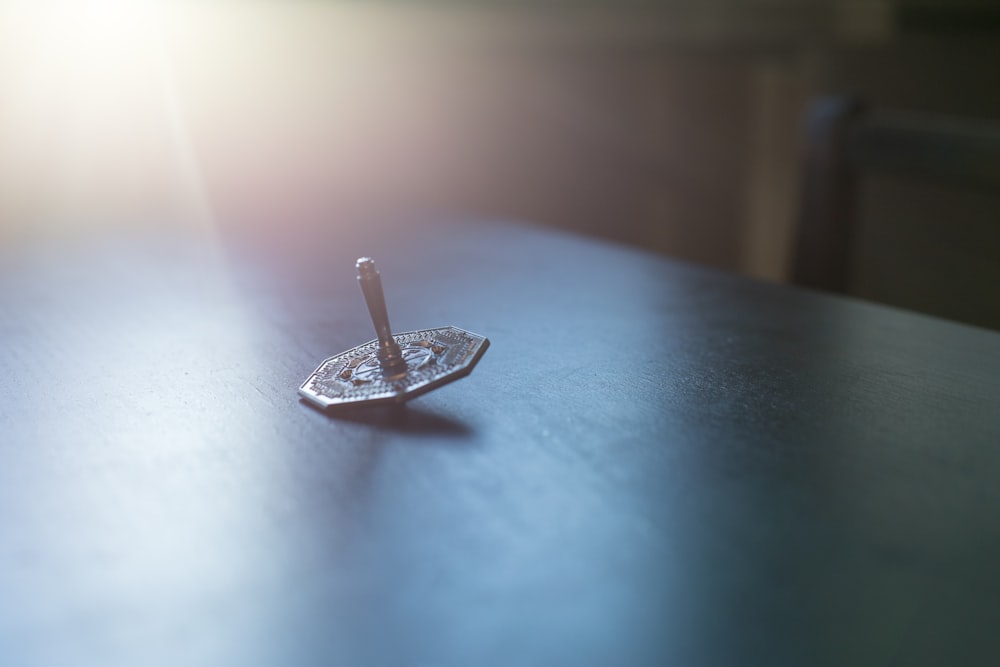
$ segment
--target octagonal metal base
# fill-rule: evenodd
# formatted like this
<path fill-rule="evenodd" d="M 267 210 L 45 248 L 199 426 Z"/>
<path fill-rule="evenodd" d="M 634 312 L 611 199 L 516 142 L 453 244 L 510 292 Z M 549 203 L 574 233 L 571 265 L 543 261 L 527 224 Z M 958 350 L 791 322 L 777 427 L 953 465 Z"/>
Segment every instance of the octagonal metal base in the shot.
<path fill-rule="evenodd" d="M 489 346 L 489 341 L 484 337 L 453 326 L 394 334 L 393 338 L 400 345 L 408 371 L 388 378 L 383 376 L 376 355 L 378 341 L 374 340 L 327 359 L 312 373 L 299 389 L 299 395 L 322 408 L 349 405 L 366 405 L 386 403 L 400 403 L 469 374 Z"/>

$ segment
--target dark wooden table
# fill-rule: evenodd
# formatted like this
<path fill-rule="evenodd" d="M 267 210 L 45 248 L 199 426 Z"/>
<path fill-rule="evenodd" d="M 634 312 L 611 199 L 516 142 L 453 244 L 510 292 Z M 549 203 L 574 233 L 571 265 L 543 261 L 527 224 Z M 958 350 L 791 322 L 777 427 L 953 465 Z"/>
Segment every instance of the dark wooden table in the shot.
<path fill-rule="evenodd" d="M 1000 334 L 843 298 L 763 284 L 631 250 L 520 225 L 485 223 L 355 230 L 296 245 L 243 239 L 219 245 L 137 234 L 56 247 L 8 250 L 0 268 L 0 661 L 7 665 L 367 665 L 453 666 L 996 664 L 1000 651 Z M 454 324 L 490 337 L 492 346 L 472 375 L 396 410 L 356 411 L 333 418 L 300 402 L 295 389 L 322 358 L 374 337 L 354 278 L 353 259 L 365 253 L 379 259 L 395 330 Z"/>

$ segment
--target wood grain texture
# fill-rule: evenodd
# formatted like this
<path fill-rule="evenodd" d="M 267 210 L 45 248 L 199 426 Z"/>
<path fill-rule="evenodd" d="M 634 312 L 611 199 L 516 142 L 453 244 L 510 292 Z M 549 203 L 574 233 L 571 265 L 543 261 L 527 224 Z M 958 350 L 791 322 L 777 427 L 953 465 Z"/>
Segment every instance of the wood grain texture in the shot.
<path fill-rule="evenodd" d="M 1000 652 L 1000 334 L 856 301 L 759 283 L 612 246 L 519 225 L 481 223 L 332 235 L 292 248 L 231 242 L 218 254 L 172 239 L 122 239 L 4 259 L 0 291 L 0 662 L 5 664 L 324 665 L 974 664 Z M 353 258 L 367 253 L 378 260 L 395 329 L 456 325 L 489 336 L 493 345 L 472 375 L 397 410 L 356 411 L 333 418 L 298 401 L 296 387 L 323 358 L 374 337 L 353 275 Z"/>

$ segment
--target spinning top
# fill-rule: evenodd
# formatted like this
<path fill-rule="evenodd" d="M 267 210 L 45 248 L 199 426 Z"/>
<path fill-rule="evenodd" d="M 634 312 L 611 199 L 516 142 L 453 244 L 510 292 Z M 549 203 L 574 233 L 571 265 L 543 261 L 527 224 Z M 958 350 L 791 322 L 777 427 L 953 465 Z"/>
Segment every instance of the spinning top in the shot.
<path fill-rule="evenodd" d="M 392 334 L 379 273 L 372 259 L 364 257 L 357 260 L 358 277 L 377 335 L 377 339 L 327 359 L 309 376 L 299 389 L 299 395 L 321 407 L 400 403 L 469 374 L 489 346 L 488 338 L 453 327 L 447 327 Z"/>

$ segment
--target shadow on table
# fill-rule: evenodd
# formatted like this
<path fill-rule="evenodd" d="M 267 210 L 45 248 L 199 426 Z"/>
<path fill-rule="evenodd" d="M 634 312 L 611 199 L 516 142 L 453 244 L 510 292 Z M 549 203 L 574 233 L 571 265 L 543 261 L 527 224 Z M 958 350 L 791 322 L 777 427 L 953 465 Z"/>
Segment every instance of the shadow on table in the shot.
<path fill-rule="evenodd" d="M 413 435 L 434 436 L 445 438 L 459 438 L 471 435 L 474 431 L 466 423 L 453 417 L 442 415 L 419 408 L 415 408 L 405 404 L 362 407 L 341 407 L 324 410 L 301 398 L 300 402 L 332 420 L 366 425 L 379 430 Z"/>

